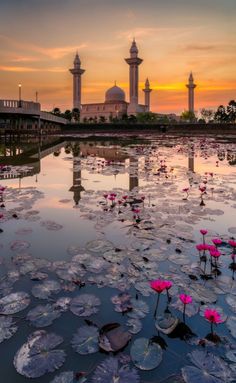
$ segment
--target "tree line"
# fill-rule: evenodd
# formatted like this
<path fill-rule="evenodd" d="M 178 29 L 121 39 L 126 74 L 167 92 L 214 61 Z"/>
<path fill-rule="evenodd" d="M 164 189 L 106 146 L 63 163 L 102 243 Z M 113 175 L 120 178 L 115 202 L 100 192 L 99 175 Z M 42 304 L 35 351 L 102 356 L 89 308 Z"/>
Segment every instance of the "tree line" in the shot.
<path fill-rule="evenodd" d="M 173 114 L 168 115 L 149 112 L 138 113 L 137 115 L 130 115 L 124 114 L 121 118 L 115 117 L 110 116 L 109 121 L 111 123 L 151 123 L 149 124 L 162 123 L 190 122 L 203 123 L 236 123 L 236 100 L 230 100 L 227 106 L 220 105 L 217 110 L 202 108 L 198 116 L 196 116 L 194 112 L 189 111 L 185 111 L 181 114 L 179 118 Z M 82 121 L 80 121 L 80 110 L 77 108 L 70 110 L 69 109 L 64 112 L 61 112 L 60 108 L 56 107 L 50 112 L 53 114 L 64 118 L 71 122 L 96 123 L 105 123 L 107 119 L 103 116 L 86 118 Z"/>

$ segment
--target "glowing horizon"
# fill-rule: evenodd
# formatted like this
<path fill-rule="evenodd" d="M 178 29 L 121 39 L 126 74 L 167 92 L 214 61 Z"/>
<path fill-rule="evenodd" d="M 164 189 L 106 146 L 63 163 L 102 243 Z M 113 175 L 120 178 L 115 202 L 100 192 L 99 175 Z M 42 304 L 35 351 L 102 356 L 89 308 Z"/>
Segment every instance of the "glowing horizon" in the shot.
<path fill-rule="evenodd" d="M 236 71 L 235 64 L 236 52 L 234 15 L 236 10 L 235 0 L 227 0 L 223 3 L 219 0 L 199 0 L 197 4 L 193 0 L 165 1 L 165 6 L 161 0 L 147 0 L 144 4 L 141 0 L 116 2 L 112 5 L 109 0 L 86 0 L 86 6 L 84 0 L 68 0 L 65 5 L 62 0 L 43 0 L 39 2 L 27 0 L 18 1 L 12 0 L 5 4 L 0 4 L 0 41 L 1 45 L 0 76 L 0 99 L 18 99 L 18 84 L 22 83 L 22 99 L 34 100 L 37 90 L 43 109 L 50 110 L 56 106 L 63 110 L 72 108 L 72 77 L 68 70 L 73 66 L 74 54 L 78 50 L 81 60 L 81 65 L 86 71 L 82 78 L 82 103 L 103 102 L 106 90 L 117 81 L 117 85 L 123 88 L 129 101 L 128 77 L 129 69 L 123 58 L 129 56 L 130 41 L 135 36 L 139 51 L 139 55 L 144 61 L 140 67 L 139 102 L 143 104 L 144 96 L 142 91 L 145 80 L 148 76 L 153 91 L 151 95 L 151 109 L 155 112 L 181 113 L 187 106 L 187 90 L 185 85 L 192 70 L 197 87 L 195 93 L 195 109 L 206 108 L 215 108 L 236 98 Z"/>

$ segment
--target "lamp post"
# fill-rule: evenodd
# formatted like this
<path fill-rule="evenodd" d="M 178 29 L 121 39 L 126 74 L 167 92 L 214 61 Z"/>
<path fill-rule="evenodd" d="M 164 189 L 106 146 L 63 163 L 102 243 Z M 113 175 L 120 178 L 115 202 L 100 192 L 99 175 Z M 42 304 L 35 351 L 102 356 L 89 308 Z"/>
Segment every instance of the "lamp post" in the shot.
<path fill-rule="evenodd" d="M 20 84 L 18 85 L 19 95 L 19 107 L 23 106 L 22 105 L 21 98 L 21 89 L 22 85 Z"/>

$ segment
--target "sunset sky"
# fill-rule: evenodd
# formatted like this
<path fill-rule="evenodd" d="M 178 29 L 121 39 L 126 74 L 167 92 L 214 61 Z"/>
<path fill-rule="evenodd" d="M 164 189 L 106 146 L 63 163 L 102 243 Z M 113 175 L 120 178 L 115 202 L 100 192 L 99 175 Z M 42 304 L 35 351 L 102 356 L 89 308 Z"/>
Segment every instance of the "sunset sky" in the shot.
<path fill-rule="evenodd" d="M 123 59 L 129 56 L 129 47 L 134 36 L 139 49 L 139 55 L 144 61 L 140 67 L 140 95 L 139 102 L 143 103 L 142 87 L 147 76 L 153 89 L 151 96 L 151 109 L 155 112 L 171 112 L 180 113 L 187 108 L 187 92 L 185 85 L 191 70 L 197 85 L 195 109 L 205 107 L 215 108 L 220 104 L 225 104 L 232 99 L 236 99 L 236 0 L 65 0 L 6 0 L 0 2 L 0 99 L 18 99 L 18 84 L 22 83 L 22 99 L 34 101 L 37 90 L 43 109 L 50 110 L 57 105 L 62 110 L 72 107 L 72 77 L 68 70 L 72 66 L 76 50 L 78 50 L 85 73 L 82 79 L 82 103 L 95 102 L 103 102 L 105 92 L 115 81 L 126 91 L 126 100 L 129 101 L 128 84 L 128 66 Z"/>

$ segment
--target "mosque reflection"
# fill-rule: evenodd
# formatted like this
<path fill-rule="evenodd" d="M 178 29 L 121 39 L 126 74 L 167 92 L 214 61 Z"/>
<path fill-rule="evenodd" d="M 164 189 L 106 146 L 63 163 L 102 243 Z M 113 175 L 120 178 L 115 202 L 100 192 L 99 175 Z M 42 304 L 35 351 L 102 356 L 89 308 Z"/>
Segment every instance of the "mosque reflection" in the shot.
<path fill-rule="evenodd" d="M 154 144 L 147 141 L 134 142 L 130 141 L 120 143 L 105 139 L 101 140 L 83 139 L 75 141 L 66 141 L 62 138 L 45 137 L 40 141 L 31 139 L 30 141 L 22 142 L 12 142 L 4 144 L 0 144 L 0 179 L 19 178 L 19 186 L 20 188 L 22 178 L 36 175 L 35 181 L 37 182 L 37 176 L 41 170 L 40 164 L 42 159 L 51 154 L 56 157 L 60 156 L 63 153 L 72 157 L 73 167 L 72 183 L 68 190 L 72 193 L 75 205 L 78 205 L 81 198 L 81 194 L 85 189 L 82 183 L 82 172 L 87 160 L 90 159 L 90 172 L 103 172 L 103 170 L 110 166 L 112 174 L 116 177 L 122 169 L 127 169 L 129 179 L 128 186 L 130 192 L 139 185 L 139 179 L 141 174 L 147 178 L 150 172 L 155 170 L 155 161 L 152 153 L 158 153 L 158 146 L 169 148 L 171 153 L 176 144 L 174 141 L 168 140 Z M 187 164 L 188 176 L 190 187 L 193 180 L 193 174 L 195 171 L 195 162 L 197 155 L 206 158 L 206 154 L 203 148 L 201 153 L 195 143 L 190 141 L 190 143 L 184 143 L 183 152 L 187 159 Z M 236 165 L 236 150 L 232 150 L 232 145 L 227 148 L 227 145 L 219 145 L 213 154 L 217 154 L 218 161 L 227 161 L 230 166 Z M 165 165 L 162 165 L 158 171 L 165 173 Z M 11 167 L 18 167 L 17 171 L 13 171 Z M 132 147 L 132 151 L 125 149 Z"/>

